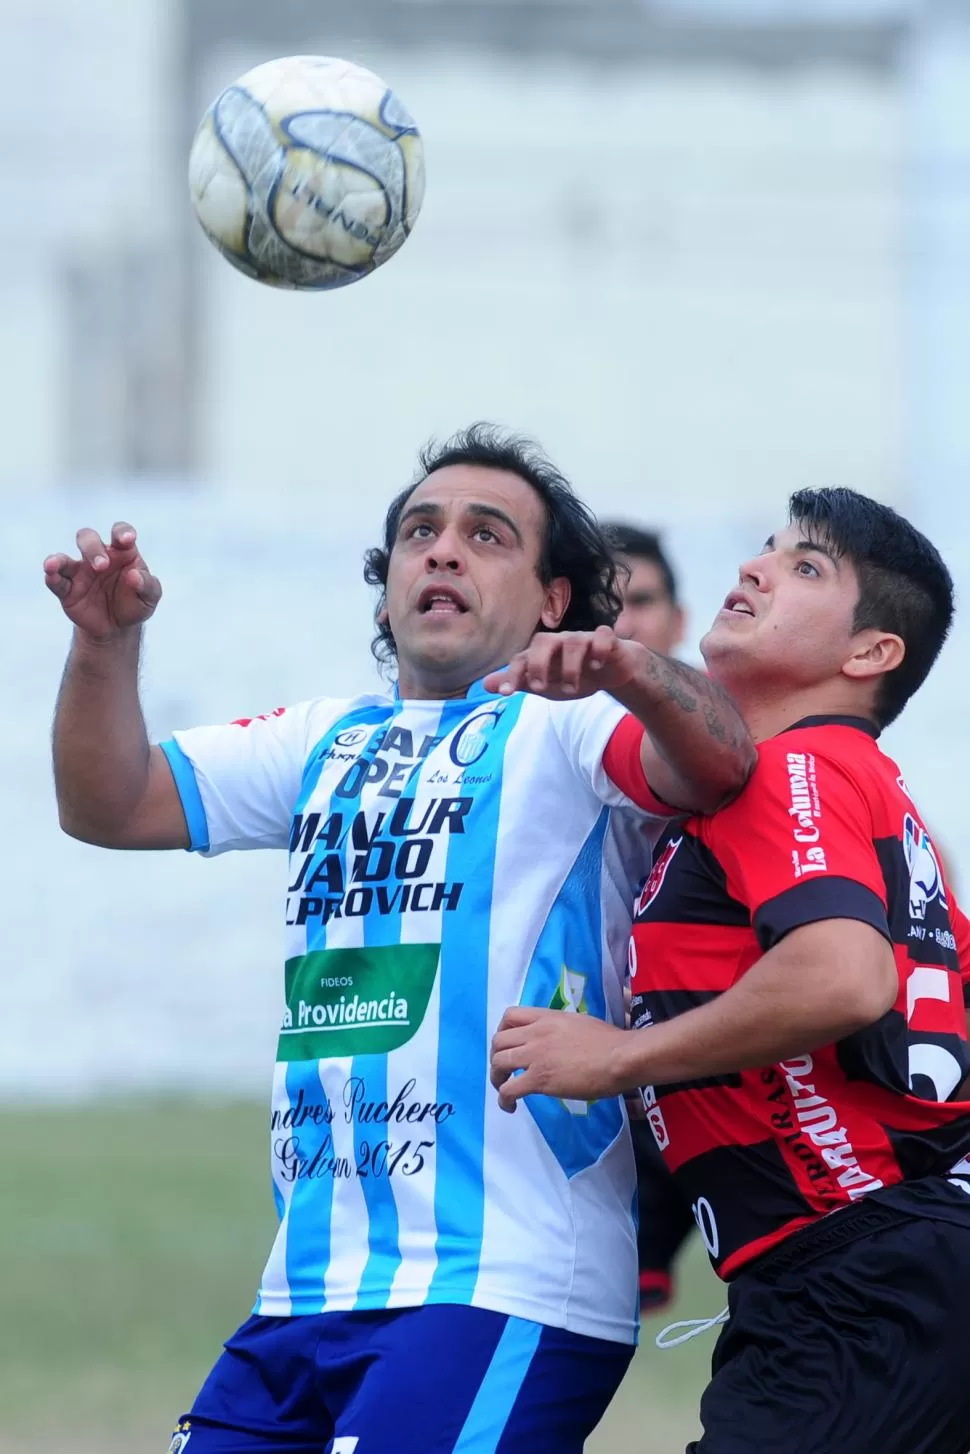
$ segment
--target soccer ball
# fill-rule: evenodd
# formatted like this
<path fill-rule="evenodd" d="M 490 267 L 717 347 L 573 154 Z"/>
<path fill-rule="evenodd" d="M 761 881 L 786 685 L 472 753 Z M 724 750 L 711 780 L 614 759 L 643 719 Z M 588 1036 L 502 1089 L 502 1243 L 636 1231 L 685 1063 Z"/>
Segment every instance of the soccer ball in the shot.
<path fill-rule="evenodd" d="M 310 56 L 282 58 L 258 66 L 222 92 L 203 118 L 192 146 L 189 169 L 190 194 L 200 223 L 215 247 L 241 272 L 264 283 L 294 289 L 330 289 L 346 285 L 375 270 L 401 247 L 417 220 L 424 193 L 423 144 L 412 117 L 375 73 L 340 59 Z"/>

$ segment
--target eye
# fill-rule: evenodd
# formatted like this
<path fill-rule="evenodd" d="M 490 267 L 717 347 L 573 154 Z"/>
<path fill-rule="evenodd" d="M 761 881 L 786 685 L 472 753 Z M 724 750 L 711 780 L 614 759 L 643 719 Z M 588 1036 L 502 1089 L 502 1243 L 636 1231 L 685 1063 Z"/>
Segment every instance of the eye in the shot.
<path fill-rule="evenodd" d="M 817 566 L 810 560 L 804 559 L 797 562 L 795 569 L 797 573 L 814 577 L 820 577 L 820 572 Z"/>
<path fill-rule="evenodd" d="M 498 541 L 499 538 L 495 531 L 489 527 L 484 525 L 479 525 L 474 532 L 474 538 L 489 541 Z"/>
<path fill-rule="evenodd" d="M 430 538 L 433 534 L 433 530 L 430 524 L 426 522 L 415 522 L 406 532 L 406 538 L 411 539 L 425 539 Z"/>

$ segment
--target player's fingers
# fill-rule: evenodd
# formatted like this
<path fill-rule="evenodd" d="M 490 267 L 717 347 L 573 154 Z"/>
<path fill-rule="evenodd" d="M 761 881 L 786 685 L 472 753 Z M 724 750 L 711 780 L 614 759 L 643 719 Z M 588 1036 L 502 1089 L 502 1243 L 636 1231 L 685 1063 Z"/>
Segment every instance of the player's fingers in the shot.
<path fill-rule="evenodd" d="M 528 660 L 526 670 L 526 688 L 533 692 L 543 692 L 552 684 L 558 685 L 562 639 L 556 633 L 548 633 L 534 638 L 528 650 Z"/>
<path fill-rule="evenodd" d="M 515 1072 L 526 1070 L 530 1062 L 530 1051 L 523 1046 L 500 1049 L 492 1052 L 490 1064 L 490 1077 L 493 1085 L 497 1088 L 505 1083 Z"/>
<path fill-rule="evenodd" d="M 160 581 L 143 567 L 132 567 L 125 575 L 125 582 L 134 589 L 141 600 L 154 609 L 161 597 L 162 590 Z"/>
<path fill-rule="evenodd" d="M 114 548 L 124 550 L 131 549 L 135 545 L 137 537 L 134 527 L 124 521 L 116 521 L 112 527 L 111 536 L 111 543 Z"/>
<path fill-rule="evenodd" d="M 511 1112 L 515 1110 L 517 1101 L 524 1096 L 534 1093 L 537 1089 L 530 1071 L 526 1071 L 512 1077 L 504 1083 L 499 1092 L 499 1104 L 502 1109 Z"/>
<path fill-rule="evenodd" d="M 511 1028 L 530 1024 L 539 1019 L 557 1012 L 537 1007 L 523 1006 L 510 1006 L 504 1013 L 498 1028 L 498 1033 Z"/>
<path fill-rule="evenodd" d="M 560 650 L 559 685 L 564 695 L 574 695 L 579 691 L 593 638 L 587 636 L 575 635 L 564 639 Z"/>
<path fill-rule="evenodd" d="M 77 533 L 76 538 L 78 547 L 84 560 L 96 571 L 103 571 L 110 565 L 108 549 L 98 532 L 89 528 L 82 528 Z"/>
<path fill-rule="evenodd" d="M 66 576 L 60 573 L 45 573 L 45 586 L 60 599 L 64 599 L 69 593 L 71 589 L 71 580 Z"/>
<path fill-rule="evenodd" d="M 612 628 L 605 625 L 597 627 L 590 640 L 589 665 L 592 670 L 600 670 L 615 652 L 620 639 Z"/>
<path fill-rule="evenodd" d="M 62 599 L 70 592 L 73 580 L 82 567 L 80 562 L 62 554 L 47 557 L 44 563 L 45 586 Z"/>
<path fill-rule="evenodd" d="M 487 689 L 495 691 L 503 695 L 510 695 L 524 689 L 526 684 L 526 673 L 527 657 L 526 653 L 519 653 L 511 659 L 504 671 L 492 674 L 485 682 Z M 496 686 L 490 685 L 494 679 Z"/>

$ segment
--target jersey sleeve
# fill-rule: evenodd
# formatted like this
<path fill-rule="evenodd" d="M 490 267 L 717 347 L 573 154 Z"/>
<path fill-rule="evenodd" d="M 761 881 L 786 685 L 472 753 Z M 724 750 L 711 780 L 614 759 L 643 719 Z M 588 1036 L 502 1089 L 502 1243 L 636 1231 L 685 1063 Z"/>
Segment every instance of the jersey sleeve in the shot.
<path fill-rule="evenodd" d="M 287 848 L 294 807 L 299 793 L 305 763 L 310 702 L 261 716 L 216 726 L 203 726 L 173 733 L 172 739 L 160 744 L 169 762 L 188 824 L 191 850 L 212 856 L 232 849 Z"/>
<path fill-rule="evenodd" d="M 874 841 L 872 813 L 864 791 L 846 766 L 785 741 L 783 737 L 773 739 L 760 750 L 758 766 L 745 790 L 732 804 L 701 824 L 701 835 L 725 873 L 728 892 L 748 909 L 760 945 L 765 952 L 795 928 L 828 919 L 843 918 L 868 923 L 892 942 L 888 921 L 884 880 Z"/>
<path fill-rule="evenodd" d="M 650 816 L 663 819 L 682 815 L 658 799 L 650 789 L 641 763 L 640 748 L 644 730 L 642 724 L 606 693 L 598 693 L 576 702 L 552 704 L 552 723 L 567 758 L 593 793 L 606 805 L 614 807 L 633 807 Z"/>

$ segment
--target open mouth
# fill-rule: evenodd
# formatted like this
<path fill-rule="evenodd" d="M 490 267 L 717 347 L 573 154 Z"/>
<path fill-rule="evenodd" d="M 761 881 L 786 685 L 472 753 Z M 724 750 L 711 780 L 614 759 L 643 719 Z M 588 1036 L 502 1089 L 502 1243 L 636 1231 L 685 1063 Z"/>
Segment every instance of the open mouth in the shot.
<path fill-rule="evenodd" d="M 427 586 L 418 597 L 417 608 L 420 614 L 439 616 L 453 616 L 467 613 L 468 607 L 458 592 L 449 586 Z"/>
<path fill-rule="evenodd" d="M 753 617 L 755 612 L 747 596 L 741 591 L 734 591 L 727 596 L 721 611 L 731 614 Z"/>

